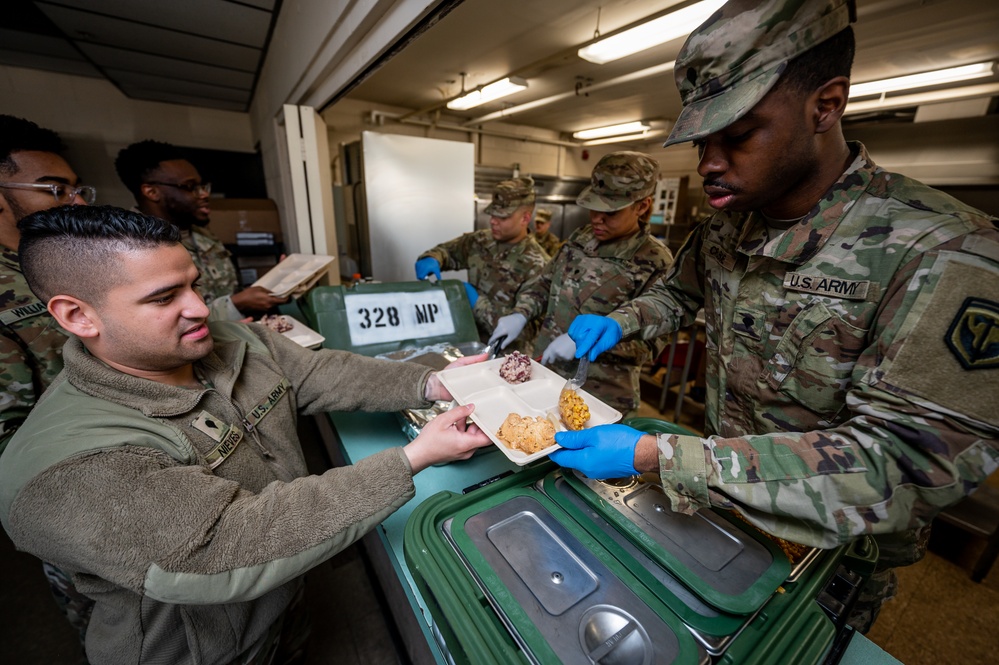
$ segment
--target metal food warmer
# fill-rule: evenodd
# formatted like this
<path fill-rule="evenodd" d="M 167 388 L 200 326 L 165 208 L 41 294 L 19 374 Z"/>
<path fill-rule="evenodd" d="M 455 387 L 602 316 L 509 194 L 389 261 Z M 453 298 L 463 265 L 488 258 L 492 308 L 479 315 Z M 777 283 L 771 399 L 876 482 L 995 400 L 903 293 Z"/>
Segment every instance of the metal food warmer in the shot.
<path fill-rule="evenodd" d="M 690 517 L 672 512 L 659 485 L 636 477 L 607 482 L 594 481 L 545 461 L 462 494 L 443 491 L 424 501 L 407 521 L 404 539 L 405 560 L 432 616 L 434 634 L 451 663 L 539 663 L 643 665 L 666 663 L 835 663 L 853 633 L 843 625 L 863 580 L 873 571 L 878 549 L 869 537 L 830 551 L 800 547 L 774 539 L 727 511 L 702 510 Z M 673 424 L 651 419 L 635 419 L 626 423 L 648 432 L 686 432 Z"/>

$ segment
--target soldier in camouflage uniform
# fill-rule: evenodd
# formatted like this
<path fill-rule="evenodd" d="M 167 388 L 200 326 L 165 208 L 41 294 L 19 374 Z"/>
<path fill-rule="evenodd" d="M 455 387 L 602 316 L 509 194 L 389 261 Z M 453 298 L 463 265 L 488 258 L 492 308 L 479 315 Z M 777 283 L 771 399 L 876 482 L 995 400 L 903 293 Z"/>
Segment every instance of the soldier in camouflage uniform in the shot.
<path fill-rule="evenodd" d="M 528 231 L 536 197 L 533 180 L 528 176 L 500 182 L 495 188 L 492 201 L 484 210 L 490 216 L 490 229 L 475 231 L 438 245 L 420 255 L 416 265 L 417 279 L 423 279 L 433 272 L 439 280 L 441 270 L 468 270 L 466 287 L 481 340 L 485 343 L 500 317 L 511 313 L 519 291 L 528 280 L 540 274 L 550 258 Z M 530 355 L 537 330 L 536 325 L 522 336 L 512 348 Z"/>
<path fill-rule="evenodd" d="M 171 222 L 182 231 L 182 242 L 201 274 L 199 289 L 211 311 L 210 320 L 241 320 L 253 314 L 264 313 L 288 299 L 273 297 L 264 287 L 252 286 L 238 291 L 237 273 L 229 252 L 222 243 L 207 227 L 210 220 L 210 183 L 203 183 L 200 175 L 181 150 L 169 144 L 148 140 L 133 144 L 120 151 L 115 163 L 119 177 L 136 198 L 136 210 Z"/>
<path fill-rule="evenodd" d="M 542 320 L 536 347 L 543 351 L 542 361 L 567 378 L 575 373 L 577 363 L 574 359 L 575 345 L 566 333 L 574 318 L 583 313 L 606 314 L 639 295 L 664 276 L 672 261 L 672 255 L 663 243 L 649 234 L 648 220 L 651 215 L 652 200 L 659 174 L 658 162 L 643 153 L 624 151 L 607 154 L 594 166 L 590 184 L 577 197 L 577 204 L 589 210 L 591 223 L 575 231 L 541 275 L 528 282 L 518 295 L 513 313 L 498 326 L 491 339 L 507 333 L 509 341 L 516 337 L 516 326 L 526 321 Z M 590 365 L 585 390 L 628 416 L 635 415 L 640 401 L 639 370 L 661 351 L 664 343 L 661 339 L 630 341 L 619 345 Z"/>
<path fill-rule="evenodd" d="M 63 368 L 62 348 L 68 336 L 50 315 L 45 305 L 31 292 L 22 273 L 18 252 L 19 232 L 16 223 L 32 213 L 61 205 L 93 203 L 97 192 L 91 187 L 80 187 L 78 177 L 61 155 L 65 147 L 56 133 L 23 119 L 2 115 L 0 119 L 0 334 L 0 454 L 6 446 L 42 394 Z M 56 602 L 83 642 L 94 602 L 78 592 L 63 571 L 43 561 L 43 569 Z"/>
<path fill-rule="evenodd" d="M 550 231 L 552 212 L 549 208 L 540 208 L 536 211 L 534 220 L 535 228 L 535 239 L 550 258 L 554 258 L 563 243 L 558 237 Z"/>
<path fill-rule="evenodd" d="M 879 565 L 849 623 L 866 632 L 896 585 L 891 567 L 913 563 L 924 554 L 928 525 L 936 513 L 963 498 L 999 466 L 999 422 L 995 402 L 999 365 L 999 237 L 995 219 L 919 182 L 879 169 L 862 145 L 844 140 L 840 120 L 847 100 L 853 51 L 852 3 L 845 0 L 731 1 L 691 35 L 677 59 L 675 75 L 685 106 L 666 144 L 695 141 L 706 195 L 718 213 L 691 232 L 666 280 L 608 317 L 579 317 L 570 330 L 579 354 L 597 355 L 625 336 L 654 337 L 690 324 L 699 308 L 705 309 L 708 357 L 707 436 L 646 435 L 618 425 L 558 436 L 557 462 L 599 477 L 657 469 L 673 509 L 687 514 L 707 505 L 737 510 L 762 529 L 795 542 L 828 548 L 873 533 L 880 549 Z"/>

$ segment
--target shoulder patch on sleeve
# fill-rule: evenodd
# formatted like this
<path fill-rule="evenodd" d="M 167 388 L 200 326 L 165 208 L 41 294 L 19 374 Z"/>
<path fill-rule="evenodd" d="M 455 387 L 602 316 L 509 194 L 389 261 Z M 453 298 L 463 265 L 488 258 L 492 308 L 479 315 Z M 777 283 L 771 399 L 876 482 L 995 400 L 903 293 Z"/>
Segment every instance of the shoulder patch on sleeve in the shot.
<path fill-rule="evenodd" d="M 946 336 L 946 343 L 965 370 L 992 369 L 999 368 L 999 303 L 979 298 L 970 297 L 965 299 L 961 307 L 951 323 Z"/>
<path fill-rule="evenodd" d="M 999 277 L 993 264 L 977 257 L 964 254 L 950 257 L 937 263 L 931 271 L 936 274 L 935 284 L 918 298 L 902 327 L 904 341 L 893 358 L 886 358 L 880 366 L 885 370 L 880 380 L 888 386 L 914 395 L 952 411 L 992 425 L 999 425 L 999 412 L 996 408 L 996 383 L 999 379 Z"/>

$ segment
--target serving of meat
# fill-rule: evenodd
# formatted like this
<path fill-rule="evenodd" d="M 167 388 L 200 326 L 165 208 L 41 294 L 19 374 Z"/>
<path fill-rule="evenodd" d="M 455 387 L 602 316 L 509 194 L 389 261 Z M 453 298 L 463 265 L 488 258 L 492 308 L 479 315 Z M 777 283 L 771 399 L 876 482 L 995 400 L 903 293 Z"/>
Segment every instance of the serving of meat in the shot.
<path fill-rule="evenodd" d="M 285 316 L 281 315 L 264 315 L 259 322 L 265 325 L 272 330 L 279 333 L 283 333 L 292 330 L 293 326 Z"/>
<path fill-rule="evenodd" d="M 531 362 L 529 357 L 517 351 L 513 351 L 500 366 L 499 375 L 507 382 L 513 384 L 518 384 L 528 381 L 531 377 Z"/>
<path fill-rule="evenodd" d="M 537 452 L 555 444 L 555 428 L 552 422 L 543 417 L 521 416 L 515 413 L 510 413 L 500 427 L 496 436 L 509 447 L 530 454 Z"/>

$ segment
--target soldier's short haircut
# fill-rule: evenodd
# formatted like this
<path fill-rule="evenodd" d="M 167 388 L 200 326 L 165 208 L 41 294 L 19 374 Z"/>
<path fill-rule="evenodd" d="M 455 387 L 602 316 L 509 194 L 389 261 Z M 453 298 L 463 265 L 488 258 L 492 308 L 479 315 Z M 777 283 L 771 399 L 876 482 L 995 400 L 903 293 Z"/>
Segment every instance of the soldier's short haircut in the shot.
<path fill-rule="evenodd" d="M 55 295 L 69 295 L 94 305 L 103 303 L 104 295 L 122 280 L 119 253 L 152 249 L 161 245 L 180 244 L 180 232 L 174 225 L 158 218 L 111 206 L 66 205 L 30 214 L 16 224 L 21 232 L 19 252 L 22 271 L 33 293 L 46 304 Z"/>
<path fill-rule="evenodd" d="M 49 129 L 41 128 L 35 123 L 25 119 L 9 115 L 0 115 L 0 176 L 7 177 L 15 175 L 19 169 L 13 157 L 14 153 L 24 151 L 33 151 L 60 154 L 64 151 L 66 147 L 57 133 Z"/>
<path fill-rule="evenodd" d="M 855 39 L 852 27 L 848 27 L 789 61 L 785 70 L 778 80 L 777 87 L 784 87 L 803 94 L 809 94 L 833 78 L 840 76 L 850 77 L 855 51 Z"/>
<path fill-rule="evenodd" d="M 148 181 L 151 173 L 157 169 L 162 162 L 176 160 L 188 160 L 187 155 L 184 150 L 171 144 L 152 140 L 144 140 L 130 145 L 118 152 L 115 162 L 115 169 L 122 182 L 133 194 L 138 200 L 141 195 L 141 185 Z"/>

